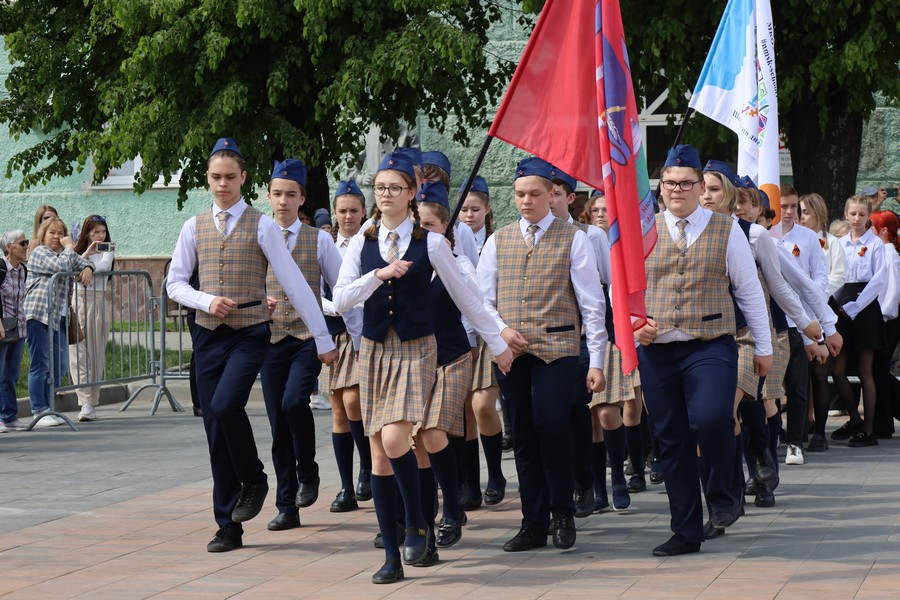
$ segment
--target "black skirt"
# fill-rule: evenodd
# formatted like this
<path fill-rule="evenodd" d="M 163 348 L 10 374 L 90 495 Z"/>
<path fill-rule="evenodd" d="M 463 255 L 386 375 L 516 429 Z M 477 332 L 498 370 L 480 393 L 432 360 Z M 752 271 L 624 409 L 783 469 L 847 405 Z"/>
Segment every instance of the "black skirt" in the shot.
<path fill-rule="evenodd" d="M 868 350 L 878 350 L 886 348 L 888 342 L 886 326 L 877 300 L 874 300 L 852 320 L 841 310 L 838 314 L 837 330 L 843 337 L 845 350 L 857 351 Z M 851 301 L 855 301 L 868 282 L 855 282 L 853 283 L 846 283 L 840 291 L 836 300 L 839 307 Z"/>

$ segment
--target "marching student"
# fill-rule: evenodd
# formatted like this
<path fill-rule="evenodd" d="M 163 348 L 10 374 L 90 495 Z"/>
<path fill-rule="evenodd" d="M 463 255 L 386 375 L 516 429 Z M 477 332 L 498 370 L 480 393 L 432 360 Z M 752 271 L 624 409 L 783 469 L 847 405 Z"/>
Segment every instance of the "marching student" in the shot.
<path fill-rule="evenodd" d="M 266 280 L 267 295 L 275 299 L 276 305 L 272 320 L 270 346 L 261 370 L 263 393 L 272 434 L 272 457 L 277 480 L 276 505 L 279 514 L 268 524 L 268 530 L 283 530 L 301 526 L 298 509 L 310 506 L 317 500 L 320 480 L 316 461 L 315 424 L 309 401 L 324 362 L 332 363 L 339 357 L 336 349 L 326 354 L 320 362 L 312 335 L 303 317 L 292 309 L 288 297 L 270 267 Z M 269 183 L 268 199 L 285 244 L 318 301 L 320 297 L 320 280 L 333 286 L 340 270 L 341 258 L 329 234 L 314 226 L 304 225 L 299 219 L 299 209 L 306 201 L 306 187 L 307 168 L 300 160 L 290 159 L 275 163 Z"/>
<path fill-rule="evenodd" d="M 368 440 L 365 436 L 360 409 L 358 372 L 355 359 L 361 342 L 362 311 L 356 307 L 340 315 L 334 310 L 331 287 L 326 283 L 323 287 L 322 305 L 329 331 L 335 340 L 339 355 L 335 362 L 323 370 L 321 389 L 330 391 L 329 399 L 332 413 L 332 442 L 338 471 L 341 478 L 341 488 L 330 508 L 330 512 L 345 512 L 358 508 L 358 501 L 371 500 L 371 452 Z M 353 236 L 357 234 L 365 217 L 365 197 L 354 180 L 339 182 L 335 193 L 333 205 L 335 220 L 332 231 L 335 245 L 342 259 Z M 353 483 L 353 455 L 354 445 L 358 453 L 360 462 L 358 480 L 354 496 Z"/>
<path fill-rule="evenodd" d="M 739 518 L 740 501 L 735 502 L 732 492 L 735 453 L 733 399 L 737 383 L 737 349 L 734 339 L 735 323 L 731 292 L 746 318 L 756 344 L 754 362 L 756 375 L 765 375 L 772 360 L 771 340 L 764 298 L 746 237 L 731 218 L 702 208 L 699 201 L 705 186 L 698 154 L 692 146 L 678 145 L 670 150 L 661 173 L 661 187 L 667 209 L 657 221 L 659 240 L 646 261 L 648 323 L 636 332 L 642 388 L 666 483 L 671 515 L 672 538 L 653 549 L 654 556 L 672 556 L 699 551 L 704 535 L 697 452 L 698 448 L 710 481 L 706 491 L 714 528 L 724 529 Z"/>
<path fill-rule="evenodd" d="M 421 183 L 430 182 L 439 182 L 446 188 L 449 198 L 451 167 L 449 160 L 441 151 L 426 151 L 421 154 L 422 172 Z M 480 250 L 472 230 L 464 221 L 457 221 L 454 226 L 454 250 L 457 255 L 464 255 L 471 261 L 473 265 L 477 266 L 479 258 Z"/>
<path fill-rule="evenodd" d="M 886 284 L 889 272 L 886 266 L 885 244 L 870 230 L 871 199 L 864 196 L 851 196 L 845 203 L 845 218 L 850 226 L 850 232 L 838 240 L 846 258 L 846 283 L 835 296 L 839 311 L 838 328 L 845 340 L 844 350 L 834 359 L 833 379 L 842 404 L 850 416 L 850 420 L 832 434 L 832 439 L 838 440 L 849 439 L 849 447 L 865 447 L 879 444 L 874 432 L 876 401 L 876 389 L 872 366 L 875 352 L 887 347 L 887 334 L 881 310 L 877 299 Z M 856 359 L 863 400 L 864 418 L 860 417 L 847 376 L 849 358 L 852 353 Z"/>
<path fill-rule="evenodd" d="M 423 421 L 426 399 L 430 398 L 435 382 L 437 359 L 434 324 L 426 307 L 432 274 L 436 272 L 462 313 L 494 350 L 500 370 L 508 372 L 513 356 L 496 327 L 462 277 L 446 240 L 417 226 L 416 179 L 413 163 L 405 154 L 394 152 L 384 158 L 374 179 L 376 207 L 371 227 L 350 241 L 334 292 L 334 308 L 341 313 L 364 301 L 363 337 L 359 357 L 361 404 L 365 430 L 371 441 L 373 466 L 372 493 L 387 560 L 373 577 L 373 583 L 392 583 L 404 576 L 397 539 L 397 512 L 395 504 L 395 478 L 405 505 L 406 531 L 402 562 L 413 565 L 425 557 L 429 548 L 425 518 L 422 509 L 418 463 L 409 443 L 415 425 Z"/>
<path fill-rule="evenodd" d="M 878 439 L 891 439 L 895 431 L 893 421 L 892 398 L 900 397 L 900 384 L 891 372 L 890 363 L 900 337 L 900 319 L 898 319 L 898 310 L 900 302 L 900 257 L 898 253 L 900 242 L 898 235 L 898 216 L 887 209 L 871 213 L 872 230 L 884 244 L 885 257 L 886 281 L 877 299 L 884 318 L 887 335 L 887 344 L 883 349 L 875 352 L 873 363 L 873 374 L 875 381 L 877 398 L 873 431 Z"/>
<path fill-rule="evenodd" d="M 214 200 L 212 207 L 189 219 L 183 226 L 174 250 L 168 277 L 167 291 L 172 300 L 198 310 L 192 338 L 196 362 L 198 390 L 209 448 L 213 480 L 214 515 L 219 529 L 207 548 L 208 552 L 223 552 L 242 547 L 242 523 L 260 514 L 268 490 L 267 480 L 245 409 L 249 394 L 267 354 L 270 340 L 270 318 L 266 298 L 266 275 L 269 264 L 294 307 L 312 332 L 320 359 L 329 360 L 334 346 L 313 293 L 287 249 L 281 231 L 272 219 L 244 203 L 239 190 L 246 179 L 243 157 L 233 139 L 220 138 L 209 154 L 207 178 Z M 195 265 L 199 266 L 200 290 L 193 289 L 189 282 Z"/>
<path fill-rule="evenodd" d="M 508 374 L 496 376 L 508 403 L 515 428 L 514 445 L 523 517 L 520 532 L 503 546 L 505 551 L 514 552 L 546 546 L 548 533 L 557 549 L 571 548 L 576 541 L 574 490 L 574 444 L 570 416 L 576 385 L 585 385 L 592 391 L 601 391 L 605 384 L 602 368 L 607 337 L 604 325 L 604 302 L 594 253 L 586 234 L 551 214 L 552 168 L 546 161 L 534 157 L 522 160 L 517 166 L 514 187 L 516 206 L 521 219 L 495 232 L 484 245 L 477 274 L 485 297 L 485 304 L 517 358 Z M 581 322 L 585 327 L 590 360 L 585 381 L 577 381 Z"/>

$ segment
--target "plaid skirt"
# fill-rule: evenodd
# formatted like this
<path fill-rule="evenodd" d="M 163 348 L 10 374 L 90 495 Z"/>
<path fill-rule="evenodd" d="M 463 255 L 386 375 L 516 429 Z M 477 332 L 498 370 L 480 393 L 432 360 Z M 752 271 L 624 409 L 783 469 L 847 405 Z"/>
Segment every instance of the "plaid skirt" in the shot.
<path fill-rule="evenodd" d="M 498 385 L 493 366 L 494 356 L 490 349 L 484 341 L 479 338 L 478 344 L 479 356 L 473 370 L 473 375 L 470 388 L 470 391 L 475 391 L 480 389 L 484 389 Z"/>
<path fill-rule="evenodd" d="M 621 353 L 612 342 L 607 345 L 606 361 L 604 372 L 606 380 L 606 389 L 600 393 L 594 393 L 588 408 L 604 404 L 613 404 L 621 407 L 624 402 L 635 399 L 634 388 L 640 386 L 640 377 L 638 368 L 628 375 L 623 374 Z"/>
<path fill-rule="evenodd" d="M 338 358 L 332 365 L 323 367 L 319 387 L 320 391 L 332 391 L 359 385 L 359 377 L 357 369 L 355 352 L 353 347 L 352 340 L 348 332 L 343 332 L 334 338 L 338 353 Z"/>
<path fill-rule="evenodd" d="M 773 364 L 768 373 L 765 380 L 763 397 L 766 399 L 774 399 L 784 397 L 784 393 L 783 382 L 789 360 L 790 350 L 787 331 L 775 334 L 772 339 L 773 347 Z"/>
<path fill-rule="evenodd" d="M 362 418 L 366 435 L 371 436 L 381 430 L 384 425 L 400 421 L 421 423 L 424 415 L 425 399 L 431 397 L 434 387 L 437 365 L 437 348 L 434 336 L 430 335 L 403 342 L 392 327 L 387 330 L 384 342 L 377 342 L 363 337 L 359 357 L 359 377 Z"/>
<path fill-rule="evenodd" d="M 445 365 L 437 367 L 434 391 L 431 400 L 425 408 L 421 429 L 438 429 L 446 432 L 451 436 L 462 436 L 464 432 L 464 412 L 465 400 L 468 393 L 474 367 L 470 354 L 466 353 L 455 361 Z"/>
<path fill-rule="evenodd" d="M 755 375 L 753 362 L 755 346 L 753 339 L 750 333 L 749 327 L 743 327 L 737 333 L 735 340 L 738 351 L 738 389 L 755 399 L 758 395 L 759 377 Z M 774 344 L 775 339 L 773 330 L 773 342 Z"/>

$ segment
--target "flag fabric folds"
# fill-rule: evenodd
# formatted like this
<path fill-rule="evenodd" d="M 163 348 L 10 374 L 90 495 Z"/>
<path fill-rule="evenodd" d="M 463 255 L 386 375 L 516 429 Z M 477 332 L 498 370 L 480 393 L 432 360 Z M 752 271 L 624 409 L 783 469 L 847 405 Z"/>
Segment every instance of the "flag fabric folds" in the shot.
<path fill-rule="evenodd" d="M 734 131 L 739 139 L 738 174 L 748 176 L 769 195 L 771 207 L 778 212 L 780 205 L 779 137 L 773 24 L 770 0 L 729 0 L 689 104 L 690 107 Z"/>
<path fill-rule="evenodd" d="M 656 243 L 654 198 L 650 187 L 618 0 L 547 0 L 489 132 L 493 136 L 546 160 L 578 180 L 605 191 L 610 229 L 612 280 L 611 289 L 617 345 L 622 353 L 623 371 L 629 374 L 637 365 L 637 354 L 630 333 L 646 324 L 644 260 Z"/>

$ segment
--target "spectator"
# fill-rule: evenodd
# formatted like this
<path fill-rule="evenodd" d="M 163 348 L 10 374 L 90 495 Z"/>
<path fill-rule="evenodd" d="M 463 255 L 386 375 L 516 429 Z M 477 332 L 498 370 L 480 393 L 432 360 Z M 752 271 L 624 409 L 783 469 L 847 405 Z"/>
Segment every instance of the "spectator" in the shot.
<path fill-rule="evenodd" d="M 898 202 L 898 193 L 900 193 L 900 188 L 899 187 L 885 188 L 878 193 L 884 197 L 883 201 L 880 205 L 880 210 L 885 211 L 890 211 L 900 218 L 900 202 Z"/>
<path fill-rule="evenodd" d="M 332 234 L 332 224 L 328 209 L 321 208 L 316 210 L 315 215 L 315 226 L 329 234 Z"/>
<path fill-rule="evenodd" d="M 85 337 L 82 341 L 72 342 L 68 345 L 70 371 L 73 383 L 81 384 L 102 379 L 105 365 L 106 343 L 110 328 L 110 317 L 107 302 L 108 277 L 93 278 L 93 284 L 89 287 L 76 286 L 74 304 L 78 325 L 83 329 Z M 74 252 L 94 264 L 94 272 L 106 272 L 113 269 L 114 251 L 98 251 L 97 246 L 100 242 L 110 242 L 110 235 L 105 218 L 99 215 L 90 215 L 83 223 Z M 100 386 L 77 388 L 76 393 L 81 409 L 77 419 L 83 422 L 96 420 L 95 406 L 99 404 Z"/>
<path fill-rule="evenodd" d="M 75 253 L 73 240 L 69 237 L 66 225 L 59 217 L 51 217 L 41 224 L 37 234 L 41 244 L 34 249 L 29 260 L 29 270 L 26 282 L 26 294 L 24 304 L 26 320 L 27 343 L 31 362 L 28 377 L 29 394 L 36 427 L 62 425 L 65 421 L 53 415 L 41 416 L 50 410 L 50 374 L 49 363 L 51 348 L 55 355 L 53 376 L 55 385 L 59 385 L 64 369 L 66 341 L 67 282 L 57 282 L 51 290 L 50 283 L 52 276 L 57 273 L 80 270 L 80 280 L 83 285 L 91 286 L 94 264 Z M 58 325 L 52 333 L 52 341 L 50 323 L 54 319 Z M 57 312 L 50 314 L 51 305 Z"/>
<path fill-rule="evenodd" d="M 27 257 L 30 257 L 35 248 L 41 244 L 41 241 L 38 236 L 38 232 L 40 227 L 43 222 L 52 217 L 58 217 L 58 211 L 53 207 L 49 205 L 40 205 L 36 211 L 34 219 L 32 238 L 28 247 Z"/>
<path fill-rule="evenodd" d="M 26 429 L 27 425 L 18 419 L 18 412 L 16 390 L 25 343 L 26 332 L 25 315 L 23 306 L 27 271 L 25 260 L 28 243 L 22 230 L 17 229 L 6 232 L 0 239 L 5 256 L 0 266 L 0 296 L 3 300 L 0 304 L 0 316 L 8 318 L 13 317 L 17 319 L 17 331 L 5 331 L 0 326 L 0 339 L 16 336 L 17 340 L 0 344 L 0 431 L 10 431 Z"/>

